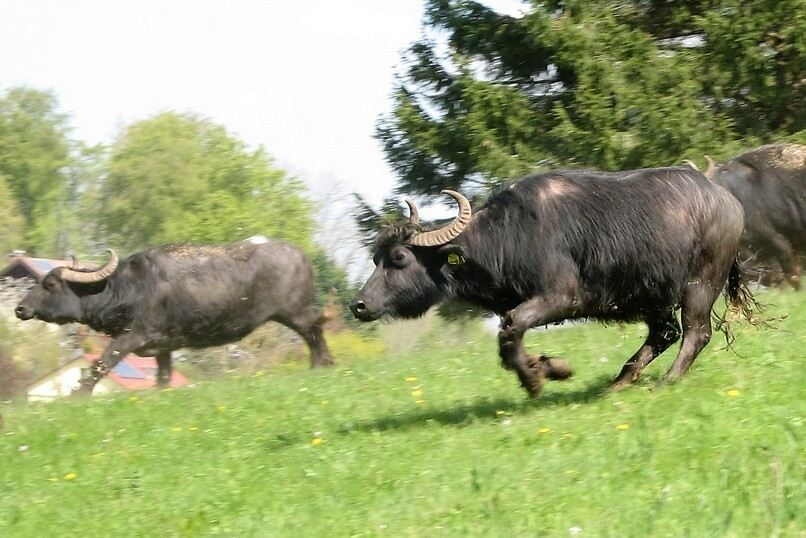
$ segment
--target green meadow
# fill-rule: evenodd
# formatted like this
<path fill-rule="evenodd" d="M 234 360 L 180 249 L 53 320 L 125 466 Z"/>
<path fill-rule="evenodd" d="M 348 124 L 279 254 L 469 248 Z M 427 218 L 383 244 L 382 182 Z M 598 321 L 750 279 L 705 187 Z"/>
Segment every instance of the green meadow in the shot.
<path fill-rule="evenodd" d="M 644 337 L 643 326 L 587 324 L 530 332 L 529 349 L 567 358 L 576 371 L 572 380 L 548 383 L 539 399 L 527 400 L 514 375 L 499 367 L 493 334 L 473 324 L 453 325 L 442 322 L 420 339 L 410 338 L 405 325 L 391 324 L 378 328 L 387 341 L 371 359 L 342 351 L 337 368 L 319 371 L 304 370 L 304 363 L 171 391 L 154 391 L 48 404 L 13 402 L 3 406 L 4 426 L 0 434 L 0 535 L 5 537 L 64 536 L 611 536 L 615 537 L 806 536 L 806 456 L 803 439 L 806 416 L 806 295 L 774 292 L 761 295 L 770 316 L 788 315 L 773 331 L 738 324 L 733 352 L 717 334 L 684 380 L 670 387 L 658 382 L 677 352 L 677 345 L 649 366 L 638 386 L 615 394 L 605 388 Z"/>

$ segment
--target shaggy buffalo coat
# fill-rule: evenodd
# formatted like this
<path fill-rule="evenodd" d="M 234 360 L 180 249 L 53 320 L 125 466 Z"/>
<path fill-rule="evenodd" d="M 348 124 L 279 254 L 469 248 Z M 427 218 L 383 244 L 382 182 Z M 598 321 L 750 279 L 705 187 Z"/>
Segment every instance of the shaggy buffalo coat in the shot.
<path fill-rule="evenodd" d="M 463 232 L 448 243 L 434 247 L 412 246 L 411 241 L 421 230 L 410 222 L 383 229 L 379 236 L 375 256 L 376 268 L 351 307 L 357 318 L 367 321 L 386 315 L 408 317 L 421 315 L 431 306 L 445 299 L 462 299 L 502 316 L 498 347 L 504 366 L 517 372 L 523 386 L 532 396 L 539 394 L 544 376 L 557 379 L 571 374 L 563 362 L 547 357 L 530 357 L 524 351 L 522 339 L 526 329 L 577 317 L 611 321 L 644 321 L 650 329 L 646 341 L 628 361 L 615 382 L 620 387 L 636 380 L 641 370 L 680 337 L 682 331 L 674 312 L 681 309 L 683 343 L 668 376 L 671 380 L 684 374 L 711 336 L 711 308 L 727 281 L 731 300 L 741 302 L 740 281 L 736 259 L 743 227 L 743 207 L 724 189 L 708 181 L 703 175 L 687 167 L 651 169 L 616 173 L 585 171 L 556 171 L 532 175 L 504 187 L 475 212 Z"/>
<path fill-rule="evenodd" d="M 777 262 L 791 285 L 798 290 L 801 285 L 801 269 L 799 259 L 806 254 L 806 146 L 790 144 L 764 146 L 755 150 L 744 153 L 720 166 L 712 173 L 714 181 L 728 190 L 740 201 L 745 211 L 745 237 L 743 243 L 748 256 L 753 256 L 753 263 L 763 271 L 765 261 Z"/>
<path fill-rule="evenodd" d="M 163 385 L 169 383 L 171 372 L 171 351 L 183 347 L 202 348 L 237 341 L 268 320 L 280 322 L 300 334 L 310 348 L 312 366 L 321 366 L 333 363 L 320 327 L 323 318 L 314 303 L 314 278 L 312 269 L 301 250 L 282 241 L 270 240 L 256 243 L 248 241 L 216 246 L 171 245 L 145 250 L 122 260 L 109 278 L 93 283 L 75 283 L 62 278 L 63 267 L 54 269 L 20 302 L 15 313 L 22 319 L 36 318 L 57 323 L 81 322 L 114 338 L 82 383 L 83 389 L 91 391 L 96 382 L 129 352 L 145 355 L 156 355 L 158 364 L 158 382 Z"/>

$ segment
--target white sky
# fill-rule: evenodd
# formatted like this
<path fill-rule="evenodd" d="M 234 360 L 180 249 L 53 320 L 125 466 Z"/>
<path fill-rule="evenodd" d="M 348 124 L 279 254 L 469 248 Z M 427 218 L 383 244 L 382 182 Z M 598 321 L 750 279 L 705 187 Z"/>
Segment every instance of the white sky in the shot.
<path fill-rule="evenodd" d="M 401 51 L 422 35 L 422 0 L 0 0 L 0 91 L 17 84 L 55 91 L 63 111 L 70 114 L 75 137 L 89 143 L 110 142 L 123 125 L 165 110 L 194 111 L 221 123 L 251 145 L 263 144 L 280 165 L 306 181 L 316 193 L 338 188 L 361 192 L 376 204 L 392 190 L 394 179 L 378 143 L 372 138 L 377 117 L 391 108 L 390 96 Z M 492 0 L 485 3 L 514 14 L 522 3 L 516 0 Z"/>

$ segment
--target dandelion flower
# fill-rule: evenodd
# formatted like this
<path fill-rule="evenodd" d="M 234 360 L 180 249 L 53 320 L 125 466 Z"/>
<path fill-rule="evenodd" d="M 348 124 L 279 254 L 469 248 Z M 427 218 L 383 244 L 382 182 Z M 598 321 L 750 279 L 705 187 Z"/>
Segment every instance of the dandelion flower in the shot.
<path fill-rule="evenodd" d="M 726 391 L 726 395 L 730 397 L 737 397 L 742 393 L 737 389 L 730 389 Z"/>
<path fill-rule="evenodd" d="M 417 398 L 423 395 L 423 391 L 419 389 L 411 391 L 411 395 L 416 398 Z"/>
<path fill-rule="evenodd" d="M 425 400 L 419 399 L 420 400 L 415 400 L 415 404 L 421 405 L 425 403 Z"/>
<path fill-rule="evenodd" d="M 322 439 L 318 437 L 313 439 L 312 438 L 311 445 L 313 446 L 317 446 L 323 443 L 323 439 Z"/>
<path fill-rule="evenodd" d="M 173 427 L 170 429 L 174 432 L 179 432 L 183 429 L 180 427 Z"/>
<path fill-rule="evenodd" d="M 623 423 L 622 424 L 618 424 L 616 427 L 616 429 L 621 430 L 627 430 L 630 428 L 629 424 Z"/>
<path fill-rule="evenodd" d="M 69 481 L 74 480 L 77 478 L 77 473 L 73 472 L 67 472 L 69 473 L 65 474 L 64 479 Z"/>
<path fill-rule="evenodd" d="M 324 406 L 329 405 L 329 400 L 322 400 L 320 404 Z"/>
<path fill-rule="evenodd" d="M 220 405 L 216 407 L 219 412 L 223 412 L 226 411 L 226 406 L 222 405 Z"/>
<path fill-rule="evenodd" d="M 51 482 L 55 482 L 59 481 L 59 478 L 57 477 L 50 477 L 46 479 Z"/>
<path fill-rule="evenodd" d="M 408 376 L 410 377 L 406 377 L 405 380 L 407 382 L 415 382 L 417 381 L 417 377 L 413 376 Z"/>
<path fill-rule="evenodd" d="M 543 427 L 538 430 L 538 433 L 543 434 L 548 433 L 552 430 L 549 428 Z"/>
<path fill-rule="evenodd" d="M 187 429 L 190 431 L 198 431 L 198 427 L 194 426 L 192 426 Z"/>

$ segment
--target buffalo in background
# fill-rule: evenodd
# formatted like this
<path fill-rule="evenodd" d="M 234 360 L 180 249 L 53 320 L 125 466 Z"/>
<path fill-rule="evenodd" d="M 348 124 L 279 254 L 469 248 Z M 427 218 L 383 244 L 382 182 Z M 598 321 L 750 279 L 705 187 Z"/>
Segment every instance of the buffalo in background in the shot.
<path fill-rule="evenodd" d="M 705 174 L 710 179 L 730 191 L 743 205 L 745 212 L 744 256 L 752 258 L 752 265 L 758 266 L 756 271 L 762 274 L 769 271 L 762 266 L 766 262 L 777 262 L 785 278 L 796 290 L 801 287 L 801 260 L 806 254 L 806 146 L 794 144 L 766 145 L 744 153 L 718 166 L 710 157 L 706 156 L 709 164 Z"/>
<path fill-rule="evenodd" d="M 279 322 L 300 334 L 309 347 L 312 367 L 331 365 L 333 361 L 325 342 L 321 325 L 326 320 L 314 302 L 314 276 L 312 268 L 301 250 L 282 241 L 257 238 L 231 244 L 211 246 L 171 245 L 141 251 L 119 262 L 114 252 L 110 251 L 110 260 L 100 269 L 89 271 L 60 267 L 52 270 L 22 300 L 16 308 L 16 315 L 23 320 L 34 318 L 60 324 L 79 321 L 114 338 L 76 390 L 91 392 L 95 384 L 128 353 L 156 356 L 158 367 L 158 385 L 167 385 L 171 376 L 171 351 L 182 347 L 203 348 L 237 341 L 268 320 Z"/>
<path fill-rule="evenodd" d="M 370 321 L 386 316 L 410 318 L 424 314 L 431 306 L 448 299 L 461 299 L 500 315 L 499 352 L 504 367 L 515 370 L 523 387 L 532 397 L 539 395 L 545 378 L 560 379 L 572 374 L 566 363 L 558 358 L 526 355 L 522 339 L 527 329 L 569 319 L 588 318 L 609 321 L 644 321 L 650 329 L 644 343 L 629 359 L 614 382 L 614 389 L 633 383 L 648 364 L 681 337 L 681 327 L 675 312 L 681 309 L 682 346 L 666 377 L 671 381 L 683 375 L 712 336 L 712 306 L 724 287 L 732 304 L 748 316 L 747 302 L 753 299 L 742 283 L 737 257 L 744 225 L 743 208 L 731 194 L 687 166 L 612 173 L 578 170 L 538 173 L 507 185 L 474 213 L 467 199 L 455 191 L 442 191 L 457 200 L 460 213 L 449 225 L 428 232 L 420 226 L 416 205 L 409 201 L 411 219 L 380 230 L 374 253 L 375 270 L 350 306 L 359 320 Z"/>

